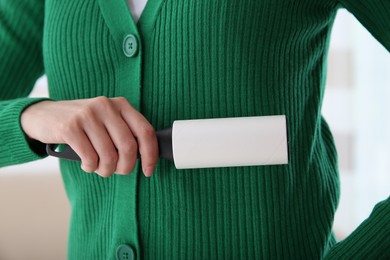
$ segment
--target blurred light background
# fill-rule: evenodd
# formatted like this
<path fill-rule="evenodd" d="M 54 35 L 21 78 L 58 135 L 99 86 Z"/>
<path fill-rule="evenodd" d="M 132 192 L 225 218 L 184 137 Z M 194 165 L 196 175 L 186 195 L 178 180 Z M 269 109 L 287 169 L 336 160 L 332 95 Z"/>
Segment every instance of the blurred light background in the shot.
<path fill-rule="evenodd" d="M 353 231 L 362 221 L 368 217 L 376 203 L 387 198 L 390 194 L 390 53 L 365 30 L 350 13 L 344 10 L 340 10 L 337 17 L 332 36 L 328 64 L 328 79 L 322 111 L 332 130 L 338 151 L 341 183 L 341 197 L 334 224 L 334 230 L 339 239 L 343 239 Z"/>
<path fill-rule="evenodd" d="M 327 86 L 323 108 L 323 113 L 333 131 L 339 155 L 341 186 L 341 198 L 334 225 L 334 230 L 339 240 L 349 235 L 370 213 L 376 203 L 387 198 L 390 190 L 390 60 L 390 54 L 357 22 L 355 18 L 344 10 L 339 10 L 332 36 Z M 66 259 L 66 247 L 69 216 L 69 207 L 62 183 L 56 159 L 48 158 L 41 161 L 10 167 L 0 168 L 0 259 L 4 260 L 41 259 L 39 260 L 54 259 L 59 260 Z M 44 76 L 37 83 L 32 96 L 47 96 L 47 82 Z"/>

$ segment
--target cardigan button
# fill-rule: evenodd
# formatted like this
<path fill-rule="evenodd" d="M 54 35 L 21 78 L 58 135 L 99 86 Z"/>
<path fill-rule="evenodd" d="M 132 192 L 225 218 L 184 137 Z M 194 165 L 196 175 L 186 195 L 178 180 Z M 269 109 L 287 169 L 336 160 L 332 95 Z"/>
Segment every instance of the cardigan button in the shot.
<path fill-rule="evenodd" d="M 116 253 L 117 260 L 135 260 L 135 254 L 133 249 L 129 246 L 125 244 L 121 244 L 123 245 L 118 246 Z"/>
<path fill-rule="evenodd" d="M 129 34 L 124 38 L 123 45 L 123 51 L 126 57 L 132 57 L 136 55 L 138 48 L 138 43 L 136 38 L 133 34 Z"/>

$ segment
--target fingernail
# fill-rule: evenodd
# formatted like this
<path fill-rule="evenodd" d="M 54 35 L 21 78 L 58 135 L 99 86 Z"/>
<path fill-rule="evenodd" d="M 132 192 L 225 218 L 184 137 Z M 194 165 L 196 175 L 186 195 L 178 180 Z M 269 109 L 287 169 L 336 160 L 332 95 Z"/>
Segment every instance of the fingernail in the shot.
<path fill-rule="evenodd" d="M 143 168 L 144 175 L 147 177 L 151 177 L 153 174 L 154 168 L 152 167 L 147 167 Z"/>

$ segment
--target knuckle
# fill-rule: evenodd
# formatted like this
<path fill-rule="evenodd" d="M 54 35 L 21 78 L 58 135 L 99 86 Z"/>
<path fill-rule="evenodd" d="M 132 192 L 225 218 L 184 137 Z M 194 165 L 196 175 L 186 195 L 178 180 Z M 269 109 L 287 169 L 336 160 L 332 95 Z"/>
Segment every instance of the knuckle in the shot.
<path fill-rule="evenodd" d="M 93 119 L 95 114 L 94 109 L 94 107 L 90 106 L 85 106 L 78 114 L 77 120 L 84 122 L 87 120 Z"/>
<path fill-rule="evenodd" d="M 99 97 L 92 98 L 92 100 L 99 104 L 101 104 L 106 102 L 110 99 L 105 96 L 97 96 Z"/>
<path fill-rule="evenodd" d="M 81 169 L 82 167 L 82 170 L 88 173 L 90 173 L 94 172 L 96 168 L 90 165 L 88 165 L 84 163 L 83 162 Z"/>
<path fill-rule="evenodd" d="M 110 177 L 113 173 L 109 171 L 100 171 L 96 172 L 98 175 L 104 178 L 106 178 Z"/>
<path fill-rule="evenodd" d="M 107 152 L 109 153 L 105 153 L 100 159 L 99 168 L 101 167 L 108 170 L 115 170 L 115 167 L 117 163 L 118 159 L 118 154 L 115 152 Z"/>
<path fill-rule="evenodd" d="M 99 164 L 99 166 L 101 166 L 105 168 L 106 169 L 115 169 L 115 166 L 118 159 L 118 157 L 113 155 L 108 155 L 110 156 L 104 156 L 101 160 Z"/>
<path fill-rule="evenodd" d="M 127 111 L 129 109 L 133 109 L 133 108 L 127 99 L 123 97 L 118 97 L 114 99 L 113 99 L 117 109 L 121 111 Z"/>
<path fill-rule="evenodd" d="M 138 146 L 136 141 L 134 140 L 136 139 L 130 139 L 130 140 L 123 144 L 119 149 L 120 156 L 120 160 L 118 160 L 118 164 L 117 166 L 116 173 L 124 175 L 130 173 L 134 170 L 136 162 L 138 150 Z"/>
<path fill-rule="evenodd" d="M 138 145 L 135 139 L 129 139 L 128 141 L 123 143 L 122 147 L 120 149 L 122 153 L 126 156 L 131 156 L 137 153 L 138 149 Z"/>
<path fill-rule="evenodd" d="M 135 168 L 135 164 L 133 163 L 134 164 L 129 164 L 125 166 L 119 167 L 118 168 L 116 171 L 117 174 L 124 175 L 130 174 Z"/>
<path fill-rule="evenodd" d="M 100 164 L 98 169 L 96 171 L 97 174 L 101 176 L 106 178 L 107 177 L 111 176 L 113 173 L 115 169 L 114 167 L 114 169 L 110 168 L 106 168 L 104 165 Z"/>
<path fill-rule="evenodd" d="M 126 98 L 122 97 L 118 97 L 114 99 L 117 101 L 115 102 L 117 102 L 121 105 L 128 104 L 128 100 Z"/>
<path fill-rule="evenodd" d="M 115 164 L 117 162 L 118 158 L 118 154 L 115 152 L 112 152 L 108 153 L 104 156 L 110 165 L 111 164 Z"/>
<path fill-rule="evenodd" d="M 158 150 L 150 149 L 146 149 L 148 150 L 144 150 L 142 156 L 144 164 L 147 164 L 151 166 L 155 164 L 158 159 Z"/>
<path fill-rule="evenodd" d="M 156 136 L 154 128 L 149 124 L 146 123 L 141 126 L 141 135 L 145 138 L 149 140 L 152 140 L 156 138 Z"/>
<path fill-rule="evenodd" d="M 62 121 L 62 122 L 58 124 L 58 129 L 61 135 L 65 136 L 66 134 L 70 132 L 69 125 L 70 124 L 68 124 L 64 121 Z"/>
<path fill-rule="evenodd" d="M 61 135 L 62 136 L 66 139 L 73 136 L 74 132 L 78 130 L 79 128 L 79 126 L 78 122 L 74 120 L 69 120 L 71 121 L 65 121 L 60 124 L 59 127 Z"/>
<path fill-rule="evenodd" d="M 96 155 L 92 155 L 88 154 L 89 155 L 85 155 L 82 161 L 83 166 L 87 169 L 91 169 L 91 171 L 93 171 L 97 168 L 98 160 Z"/>
<path fill-rule="evenodd" d="M 111 104 L 110 99 L 104 96 L 102 96 L 94 98 L 92 104 L 103 108 L 105 109 L 111 107 Z"/>

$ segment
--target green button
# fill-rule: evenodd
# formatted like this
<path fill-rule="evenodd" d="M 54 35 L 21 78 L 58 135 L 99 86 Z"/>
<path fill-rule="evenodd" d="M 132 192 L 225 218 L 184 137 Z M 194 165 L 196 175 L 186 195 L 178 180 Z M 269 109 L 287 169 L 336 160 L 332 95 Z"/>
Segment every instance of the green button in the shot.
<path fill-rule="evenodd" d="M 124 244 L 119 246 L 118 247 L 116 252 L 117 256 L 117 260 L 135 260 L 135 255 L 134 250 L 129 246 Z"/>
<path fill-rule="evenodd" d="M 125 56 L 130 57 L 134 57 L 132 56 L 136 55 L 138 48 L 138 43 L 136 38 L 133 34 L 129 34 L 124 38 L 123 45 L 123 49 Z"/>

